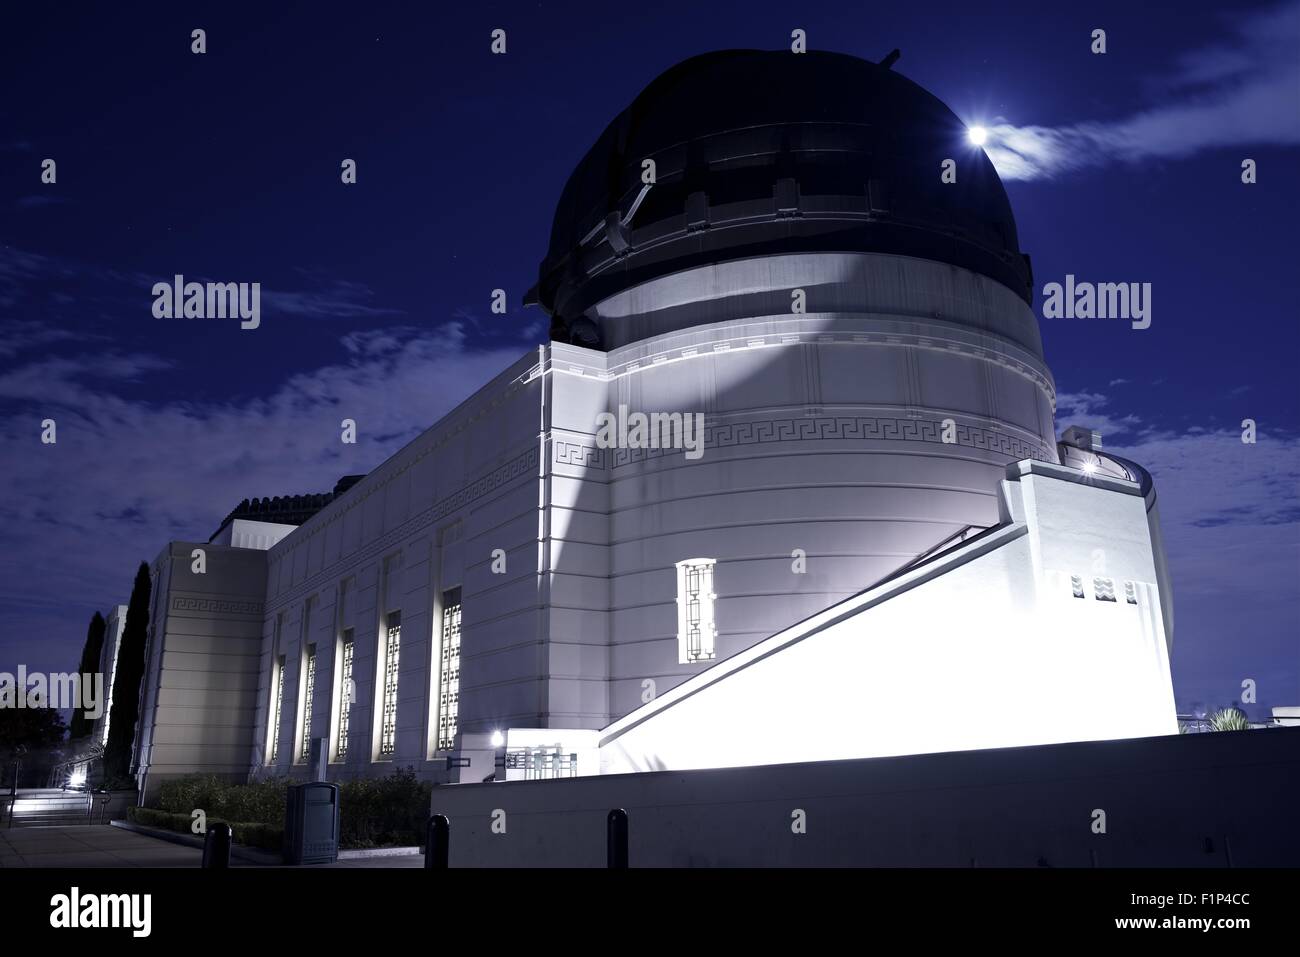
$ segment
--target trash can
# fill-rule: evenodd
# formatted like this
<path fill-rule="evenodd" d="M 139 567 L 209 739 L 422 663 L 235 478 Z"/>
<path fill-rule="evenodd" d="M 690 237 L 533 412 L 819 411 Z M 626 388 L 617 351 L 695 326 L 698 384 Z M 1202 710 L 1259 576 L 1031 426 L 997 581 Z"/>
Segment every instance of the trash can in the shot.
<path fill-rule="evenodd" d="M 322 781 L 289 786 L 287 795 L 283 854 L 286 864 L 330 863 L 337 860 L 339 836 L 339 785 Z"/>

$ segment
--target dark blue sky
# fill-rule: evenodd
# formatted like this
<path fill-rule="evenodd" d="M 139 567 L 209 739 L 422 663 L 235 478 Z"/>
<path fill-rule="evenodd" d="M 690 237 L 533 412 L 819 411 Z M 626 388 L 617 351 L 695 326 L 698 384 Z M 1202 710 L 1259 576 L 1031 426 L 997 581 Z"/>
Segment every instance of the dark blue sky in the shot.
<path fill-rule="evenodd" d="M 1065 278 L 1152 283 L 1153 326 L 1138 332 L 1122 322 L 1042 320 L 1046 352 L 1061 394 L 1058 424 L 1088 423 L 1155 473 L 1175 580 L 1175 683 L 1180 709 L 1227 704 L 1255 679 L 1261 705 L 1300 704 L 1300 315 L 1294 231 L 1300 204 L 1300 4 L 1092 3 L 1064 12 L 1043 4 L 662 3 L 632 4 L 306 4 L 10 5 L 0 17 L 0 364 L 3 670 L 73 668 L 90 611 L 126 599 L 134 568 L 171 538 L 204 539 L 241 497 L 327 490 L 340 474 L 369 470 L 524 350 L 545 339 L 544 316 L 518 307 L 545 251 L 554 204 L 571 169 L 612 117 L 663 69 L 693 54 L 726 47 L 787 48 L 791 29 L 806 29 L 810 46 L 877 59 L 900 47 L 898 70 L 935 93 L 959 115 L 1043 147 L 1032 179 L 1006 183 L 1038 286 Z M 172 275 L 263 284 L 263 326 L 154 320 L 149 288 Z M 339 448 L 337 424 L 347 414 L 369 423 L 358 446 Z M 510 293 L 509 315 L 491 316 L 487 300 L 497 286 Z M 38 444 L 39 421 L 59 421 L 58 446 Z M 489 54 L 489 32 L 507 29 L 508 54 Z M 358 161 L 358 185 L 339 184 L 342 159 Z M 1240 443 L 1240 421 L 1258 420 L 1259 444 Z M 58 184 L 40 184 L 40 161 L 57 160 Z M 1240 162 L 1257 160 L 1259 183 L 1241 184 Z M 189 52 L 194 27 L 207 30 L 208 53 Z M 1089 34 L 1105 28 L 1109 52 L 1092 55 Z"/>

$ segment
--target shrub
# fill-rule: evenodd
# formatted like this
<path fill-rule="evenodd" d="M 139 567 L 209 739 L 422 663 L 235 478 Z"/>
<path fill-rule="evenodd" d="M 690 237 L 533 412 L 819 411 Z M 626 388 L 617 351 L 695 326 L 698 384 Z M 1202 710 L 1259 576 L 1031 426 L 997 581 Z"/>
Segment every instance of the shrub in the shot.
<path fill-rule="evenodd" d="M 283 826 L 256 822 L 239 822 L 216 818 L 209 815 L 206 822 L 209 827 L 219 823 L 225 823 L 231 826 L 234 841 L 239 844 L 280 852 L 283 844 Z M 193 820 L 190 813 L 173 812 L 149 808 L 133 807 L 128 810 L 128 819 L 138 824 L 193 836 L 192 826 Z"/>
<path fill-rule="evenodd" d="M 381 846 L 409 846 L 422 844 L 431 802 L 432 784 L 416 780 L 414 768 L 400 769 L 381 779 L 359 779 L 342 783 L 340 789 L 340 846 L 347 848 L 365 848 Z"/>
<path fill-rule="evenodd" d="M 432 785 L 417 780 L 414 768 L 399 768 L 383 779 L 358 779 L 340 783 L 340 848 L 420 845 L 423 841 L 431 801 Z M 223 821 L 246 830 L 255 824 L 273 828 L 278 835 L 283 832 L 287 788 L 293 781 L 285 777 L 266 778 L 249 784 L 232 784 L 212 775 L 195 774 L 168 780 L 160 788 L 157 813 L 174 816 L 183 821 L 183 826 L 157 825 L 188 833 L 193 809 L 204 809 L 209 822 Z"/>
<path fill-rule="evenodd" d="M 159 801 L 160 810 L 189 816 L 194 809 L 203 809 L 208 817 L 248 823 L 257 823 L 283 827 L 287 789 L 292 780 L 288 778 L 268 778 L 248 784 L 235 785 L 212 775 L 188 775 L 167 781 L 160 787 Z"/>

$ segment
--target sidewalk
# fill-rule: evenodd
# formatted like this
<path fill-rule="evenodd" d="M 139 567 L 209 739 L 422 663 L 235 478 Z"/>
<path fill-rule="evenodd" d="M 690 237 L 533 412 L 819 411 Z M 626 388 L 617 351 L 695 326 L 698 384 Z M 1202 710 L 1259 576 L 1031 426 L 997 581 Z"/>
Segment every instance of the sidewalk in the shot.
<path fill-rule="evenodd" d="M 46 867 L 57 868 L 199 868 L 203 851 L 199 848 L 186 846 L 110 825 L 32 828 L 0 829 L 0 868 Z M 344 860 L 331 864 L 306 865 L 315 868 L 422 868 L 424 861 L 423 855 L 403 855 Z M 232 868 L 261 866 L 235 857 L 231 862 Z"/>
<path fill-rule="evenodd" d="M 122 867 L 163 868 L 197 868 L 201 860 L 201 850 L 177 845 L 107 825 L 32 828 L 0 829 L 0 868 L 27 867 L 105 868 Z"/>

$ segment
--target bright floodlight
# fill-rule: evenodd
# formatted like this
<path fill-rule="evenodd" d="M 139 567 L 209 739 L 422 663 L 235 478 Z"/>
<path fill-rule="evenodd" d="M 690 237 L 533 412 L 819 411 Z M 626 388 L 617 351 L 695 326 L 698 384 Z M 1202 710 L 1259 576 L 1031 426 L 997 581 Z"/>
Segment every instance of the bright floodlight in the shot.
<path fill-rule="evenodd" d="M 504 737 L 501 732 L 498 730 L 493 732 L 491 739 L 491 743 L 494 748 L 501 747 L 504 743 Z"/>
<path fill-rule="evenodd" d="M 1090 461 L 1083 464 L 1082 469 L 1086 474 L 1093 474 L 1097 472 L 1097 465 Z"/>
<path fill-rule="evenodd" d="M 76 788 L 85 784 L 87 776 L 85 768 L 78 768 L 72 772 L 69 782 L 69 786 Z"/>
<path fill-rule="evenodd" d="M 968 137 L 971 143 L 978 146 L 984 145 L 987 139 L 987 130 L 981 126 L 973 126 L 968 129 Z"/>

